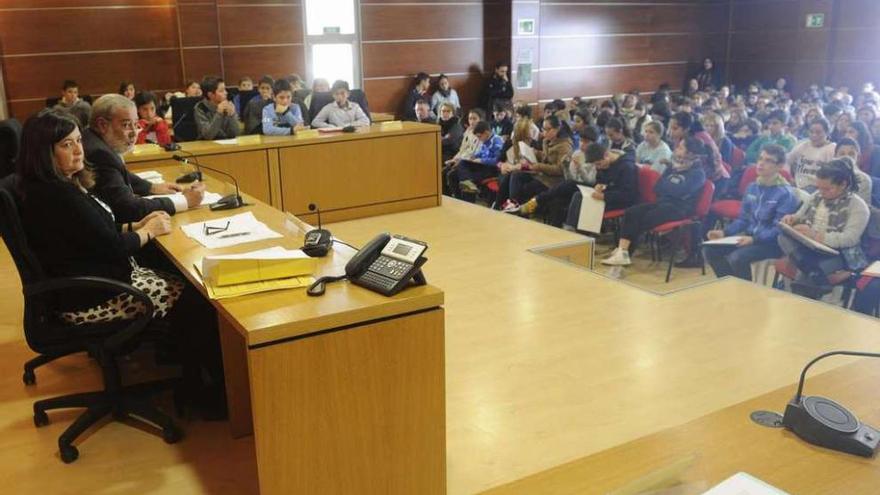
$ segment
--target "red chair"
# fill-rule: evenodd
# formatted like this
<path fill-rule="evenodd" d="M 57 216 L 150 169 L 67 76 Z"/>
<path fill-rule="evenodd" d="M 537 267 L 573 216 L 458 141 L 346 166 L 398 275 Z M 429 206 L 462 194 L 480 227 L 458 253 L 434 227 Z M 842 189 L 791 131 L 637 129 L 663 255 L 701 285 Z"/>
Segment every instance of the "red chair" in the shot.
<path fill-rule="evenodd" d="M 494 204 L 497 198 L 497 195 L 499 191 L 499 183 L 497 177 L 492 177 L 484 180 L 479 184 L 479 188 L 485 195 L 490 208 L 494 208 Z"/>
<path fill-rule="evenodd" d="M 654 192 L 654 187 L 660 178 L 660 174 L 648 165 L 638 165 L 638 173 L 639 203 L 652 203 L 656 201 L 656 195 Z M 614 234 L 615 245 L 619 240 L 619 225 L 626 209 L 607 210 L 603 216 L 603 221 L 607 221 Z"/>
<path fill-rule="evenodd" d="M 739 216 L 741 208 L 741 200 L 730 200 L 721 200 L 714 202 L 711 206 L 710 211 L 722 220 L 734 220 Z M 738 188 L 739 197 L 742 197 L 750 184 L 756 181 L 757 175 L 756 166 L 753 165 L 746 168 L 743 173 Z"/>
<path fill-rule="evenodd" d="M 693 216 L 689 218 L 664 223 L 652 229 L 649 233 L 652 244 L 652 259 L 654 259 L 655 250 L 653 245 L 656 245 L 657 260 L 661 259 L 659 239 L 665 235 L 675 234 L 675 238 L 671 248 L 665 282 L 669 282 L 674 262 L 676 248 L 682 245 L 682 240 L 686 238 L 684 234 L 684 229 L 690 229 L 692 237 L 697 236 L 701 229 L 700 224 L 709 212 L 715 188 L 711 181 L 706 180 L 696 206 L 695 212 Z M 705 264 L 703 264 L 702 273 L 705 274 Z"/>
<path fill-rule="evenodd" d="M 734 146 L 731 156 L 730 165 L 733 170 L 738 169 L 745 164 L 745 152 L 737 146 Z"/>

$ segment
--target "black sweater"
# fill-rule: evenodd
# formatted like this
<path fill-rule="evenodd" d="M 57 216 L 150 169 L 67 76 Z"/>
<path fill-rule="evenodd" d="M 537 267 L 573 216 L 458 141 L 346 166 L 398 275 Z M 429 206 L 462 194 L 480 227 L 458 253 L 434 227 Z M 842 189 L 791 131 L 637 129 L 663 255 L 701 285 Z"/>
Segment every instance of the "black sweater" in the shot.
<path fill-rule="evenodd" d="M 596 183 L 605 185 L 604 197 L 606 211 L 627 208 L 637 203 L 639 198 L 638 173 L 634 153 L 630 151 L 622 155 L 607 168 L 597 170 Z"/>
<path fill-rule="evenodd" d="M 73 184 L 61 181 L 50 183 L 22 181 L 20 188 L 21 201 L 20 210 L 23 226 L 28 243 L 47 275 L 51 277 L 86 276 L 104 277 L 130 283 L 132 268 L 128 257 L 140 250 L 140 237 L 134 232 L 123 233 L 109 212 L 93 198 Z M 91 297 L 71 297 L 75 306 L 91 305 L 97 301 L 107 299 L 107 294 Z"/>
<path fill-rule="evenodd" d="M 87 162 L 92 166 L 95 172 L 96 183 L 93 192 L 99 199 L 111 207 L 117 221 L 122 223 L 138 221 L 153 211 L 162 210 L 172 215 L 176 212 L 173 202 L 167 198 L 148 199 L 141 196 L 150 195 L 151 183 L 128 171 L 120 155 L 111 150 L 101 138 L 90 129 L 86 129 L 83 133 L 83 144 Z"/>

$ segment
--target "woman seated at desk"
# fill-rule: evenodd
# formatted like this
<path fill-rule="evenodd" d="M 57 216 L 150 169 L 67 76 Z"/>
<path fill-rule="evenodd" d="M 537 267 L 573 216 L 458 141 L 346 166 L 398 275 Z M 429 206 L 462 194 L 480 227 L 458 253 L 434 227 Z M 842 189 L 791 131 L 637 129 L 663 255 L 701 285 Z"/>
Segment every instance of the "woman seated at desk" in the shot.
<path fill-rule="evenodd" d="M 193 361 L 184 363 L 188 397 L 199 396 L 195 405 L 206 412 L 222 416 L 225 406 L 224 387 L 215 314 L 210 305 L 179 277 L 139 266 L 132 257 L 156 237 L 171 232 L 170 216 L 164 211 L 152 212 L 140 221 L 118 225 L 110 208 L 86 191 L 94 184 L 93 172 L 85 163 L 80 129 L 77 121 L 65 111 L 46 109 L 28 120 L 23 129 L 21 154 L 18 161 L 20 212 L 27 242 L 49 277 L 95 276 L 113 279 L 130 284 L 150 297 L 155 306 L 154 318 L 167 318 L 174 330 L 180 333 L 180 355 Z M 132 319 L 147 309 L 127 295 L 107 296 L 71 293 L 66 295 L 58 317 L 70 324 L 79 325 Z M 209 383 L 201 383 L 203 372 L 207 372 Z M 203 325 L 191 325 L 195 321 L 202 321 Z"/>

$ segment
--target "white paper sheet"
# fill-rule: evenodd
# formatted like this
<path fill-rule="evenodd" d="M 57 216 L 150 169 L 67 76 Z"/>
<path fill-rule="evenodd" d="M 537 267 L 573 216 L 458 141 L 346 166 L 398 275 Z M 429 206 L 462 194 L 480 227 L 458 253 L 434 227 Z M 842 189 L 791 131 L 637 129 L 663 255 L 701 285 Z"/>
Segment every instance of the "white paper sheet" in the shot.
<path fill-rule="evenodd" d="M 180 227 L 186 235 L 195 240 L 207 248 L 212 249 L 227 247 L 267 239 L 284 237 L 255 218 L 251 211 L 233 216 L 213 219 L 206 222 L 196 222 Z M 225 230 L 209 235 L 205 234 L 205 224 L 212 227 L 221 228 L 226 227 Z"/>
<path fill-rule="evenodd" d="M 228 139 L 214 140 L 213 142 L 217 144 L 226 145 L 233 145 L 238 144 L 238 142 L 236 138 L 230 138 Z"/>
<path fill-rule="evenodd" d="M 210 205 L 215 203 L 223 197 L 221 195 L 216 193 L 205 191 L 203 199 L 199 206 L 201 207 Z M 156 195 L 146 196 L 146 198 L 156 198 L 165 197 L 169 198 L 178 197 L 183 197 L 183 193 L 173 193 L 175 194 L 160 195 Z"/>
<path fill-rule="evenodd" d="M 703 495 L 789 495 L 789 494 L 750 475 L 743 472 L 739 472 L 704 493 Z"/>
<path fill-rule="evenodd" d="M 146 171 L 134 173 L 139 177 L 150 182 L 155 184 L 159 184 L 164 183 L 164 179 L 162 175 L 158 171 L 154 171 Z"/>
<path fill-rule="evenodd" d="M 538 163 L 535 152 L 526 142 L 520 141 L 518 144 L 520 152 L 520 156 L 525 159 L 531 163 Z"/>
<path fill-rule="evenodd" d="M 581 203 L 580 212 L 578 220 L 577 230 L 582 231 L 596 233 L 600 233 L 606 203 L 602 200 L 597 200 L 591 197 L 595 189 L 588 186 L 578 185 L 579 190 L 583 197 Z"/>
<path fill-rule="evenodd" d="M 814 240 L 802 234 L 789 225 L 779 222 L 778 224 L 783 232 L 807 247 L 827 254 L 840 255 L 839 251 L 836 250 Z"/>
<path fill-rule="evenodd" d="M 710 240 L 703 242 L 703 245 L 718 245 L 737 246 L 742 236 L 730 236 L 712 240 Z"/>

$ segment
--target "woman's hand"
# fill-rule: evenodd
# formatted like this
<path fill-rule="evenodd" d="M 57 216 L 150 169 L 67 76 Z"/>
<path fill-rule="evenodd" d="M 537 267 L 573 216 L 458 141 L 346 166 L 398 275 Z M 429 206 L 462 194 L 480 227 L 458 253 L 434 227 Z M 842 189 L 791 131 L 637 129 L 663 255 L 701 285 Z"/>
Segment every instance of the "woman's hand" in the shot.
<path fill-rule="evenodd" d="M 150 219 L 159 216 L 164 216 L 168 217 L 169 216 L 167 212 L 161 210 L 157 210 L 150 213 L 143 218 L 139 221 L 132 224 L 132 230 L 135 231 L 142 229 Z"/>
<path fill-rule="evenodd" d="M 785 224 L 790 226 L 794 225 L 796 219 L 795 215 L 791 214 L 789 214 L 782 217 L 781 222 Z"/>
<path fill-rule="evenodd" d="M 714 240 L 723 238 L 724 236 L 724 231 L 722 230 L 710 230 L 707 234 L 707 238 L 710 240 Z"/>
<path fill-rule="evenodd" d="M 817 233 L 811 229 L 808 225 L 804 224 L 800 224 L 793 227 L 796 231 L 809 238 L 814 239 L 817 237 Z"/>

